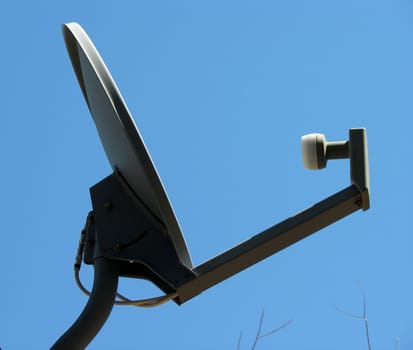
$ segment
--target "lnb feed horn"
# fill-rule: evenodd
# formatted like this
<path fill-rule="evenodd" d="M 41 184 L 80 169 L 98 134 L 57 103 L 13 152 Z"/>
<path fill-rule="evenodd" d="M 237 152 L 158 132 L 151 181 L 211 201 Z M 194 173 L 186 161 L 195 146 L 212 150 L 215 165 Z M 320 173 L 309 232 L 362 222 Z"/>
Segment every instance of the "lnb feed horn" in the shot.
<path fill-rule="evenodd" d="M 327 142 L 325 135 L 320 133 L 313 133 L 302 136 L 301 140 L 303 165 L 306 169 L 317 170 L 325 168 L 329 159 L 344 159 L 349 158 L 349 141 L 345 141 Z"/>

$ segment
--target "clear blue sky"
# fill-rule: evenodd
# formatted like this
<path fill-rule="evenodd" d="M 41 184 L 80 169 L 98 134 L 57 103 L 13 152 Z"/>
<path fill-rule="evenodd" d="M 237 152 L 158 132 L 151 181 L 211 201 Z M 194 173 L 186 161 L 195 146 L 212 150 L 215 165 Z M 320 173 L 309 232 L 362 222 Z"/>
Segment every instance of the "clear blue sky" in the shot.
<path fill-rule="evenodd" d="M 80 231 L 91 206 L 88 189 L 111 172 L 67 55 L 61 32 L 61 23 L 76 21 L 82 25 L 94 41 L 116 81 L 138 125 L 167 190 L 196 265 L 349 185 L 348 161 L 330 162 L 324 171 L 314 172 L 303 169 L 301 162 L 300 137 L 309 132 L 323 132 L 329 140 L 345 140 L 350 127 L 367 127 L 371 170 L 371 210 L 356 213 L 209 290 L 179 307 L 172 302 L 155 309 L 115 307 L 106 325 L 91 344 L 89 349 L 236 349 L 239 333 L 244 332 L 241 349 L 250 350 L 262 308 L 265 312 L 264 332 L 293 319 L 292 325 L 258 343 L 257 349 L 313 350 L 367 349 L 363 322 L 336 312 L 336 305 L 352 313 L 362 313 L 362 297 L 358 284 L 364 286 L 373 350 L 396 349 L 396 338 L 400 336 L 400 350 L 413 349 L 412 204 L 413 29 L 413 2 L 396 0 L 302 1 L 175 1 L 10 1 L 3 4 L 0 16 L 1 56 L 1 160 L 0 349 L 47 349 L 72 324 L 88 300 L 73 283 L 72 268 Z M 119 290 L 135 299 L 159 295 L 159 291 L 147 282 L 122 279 Z M 82 266 L 82 277 L 89 287 L 93 277 L 90 266 Z"/>

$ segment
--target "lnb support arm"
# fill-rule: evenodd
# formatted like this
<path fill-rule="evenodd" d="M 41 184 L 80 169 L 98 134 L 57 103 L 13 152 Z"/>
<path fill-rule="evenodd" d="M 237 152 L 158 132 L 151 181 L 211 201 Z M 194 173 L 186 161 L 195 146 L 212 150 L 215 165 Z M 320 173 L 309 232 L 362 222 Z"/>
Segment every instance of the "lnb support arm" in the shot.
<path fill-rule="evenodd" d="M 360 209 L 366 210 L 370 207 L 369 188 L 369 177 L 368 154 L 366 130 L 362 128 L 349 130 L 349 146 L 348 158 L 350 158 L 350 173 L 351 185 L 343 190 L 329 197 L 307 209 L 293 216 L 223 253 L 194 268 L 195 278 L 177 288 L 178 296 L 178 304 L 183 303 L 211 287 L 249 267 L 333 223 Z"/>

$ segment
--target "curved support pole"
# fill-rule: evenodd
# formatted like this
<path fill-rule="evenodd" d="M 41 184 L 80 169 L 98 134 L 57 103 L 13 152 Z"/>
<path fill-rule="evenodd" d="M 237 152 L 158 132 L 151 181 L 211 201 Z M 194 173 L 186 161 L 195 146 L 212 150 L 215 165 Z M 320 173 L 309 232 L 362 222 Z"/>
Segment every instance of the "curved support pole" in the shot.
<path fill-rule="evenodd" d="M 74 323 L 58 340 L 51 348 L 53 350 L 70 350 L 84 349 L 93 339 L 104 325 L 112 310 L 116 295 L 118 283 L 119 269 L 118 262 L 102 258 L 97 258 L 94 263 L 94 280 L 92 292 L 87 304 L 78 318 Z"/>

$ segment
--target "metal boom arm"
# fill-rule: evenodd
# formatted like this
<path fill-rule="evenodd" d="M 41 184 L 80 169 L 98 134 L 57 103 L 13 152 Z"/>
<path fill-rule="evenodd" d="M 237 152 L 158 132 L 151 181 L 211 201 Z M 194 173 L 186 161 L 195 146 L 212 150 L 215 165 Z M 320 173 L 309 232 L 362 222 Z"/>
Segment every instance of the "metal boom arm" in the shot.
<path fill-rule="evenodd" d="M 354 185 L 345 189 L 298 214 L 272 227 L 195 268 L 194 271 L 197 277 L 177 289 L 179 297 L 179 302 L 182 303 L 194 297 L 203 291 L 211 287 L 285 248 L 299 241 L 321 229 L 337 221 L 361 208 L 361 194 Z"/>

